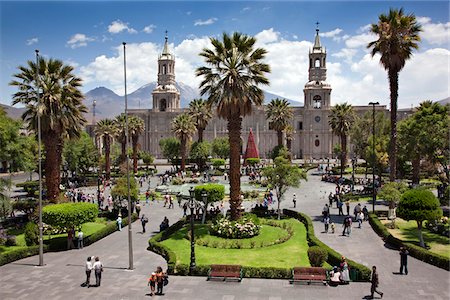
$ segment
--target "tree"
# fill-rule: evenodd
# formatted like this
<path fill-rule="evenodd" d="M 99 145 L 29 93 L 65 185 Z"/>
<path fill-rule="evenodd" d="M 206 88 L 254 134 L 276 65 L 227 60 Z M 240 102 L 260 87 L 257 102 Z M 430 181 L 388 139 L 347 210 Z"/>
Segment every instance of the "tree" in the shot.
<path fill-rule="evenodd" d="M 269 122 L 269 128 L 274 130 L 277 132 L 278 146 L 283 146 L 283 132 L 289 124 L 293 117 L 293 113 L 292 109 L 289 104 L 289 102 L 285 99 L 276 98 L 271 100 L 267 107 L 266 117 Z"/>
<path fill-rule="evenodd" d="M 201 99 L 193 99 L 189 104 L 188 113 L 194 121 L 197 128 L 198 136 L 198 143 L 203 142 L 203 133 L 209 121 L 212 117 L 211 107 L 205 100 Z"/>
<path fill-rule="evenodd" d="M 198 164 L 200 169 L 204 168 L 205 163 L 208 159 L 211 153 L 211 144 L 205 141 L 203 142 L 194 142 L 191 147 L 190 153 L 189 155 L 191 159 L 197 161 L 197 165 Z"/>
<path fill-rule="evenodd" d="M 186 155 L 187 149 L 187 144 L 190 140 L 195 131 L 195 124 L 193 120 L 190 115 L 184 113 L 179 115 L 172 120 L 171 127 L 172 132 L 179 138 L 180 142 L 181 169 L 181 171 L 185 171 L 185 161 L 187 154 Z"/>
<path fill-rule="evenodd" d="M 289 152 L 291 152 L 292 144 L 292 140 L 294 140 L 294 136 L 295 132 L 294 127 L 290 124 L 288 124 L 285 128 L 284 130 L 286 142 L 286 147 Z"/>
<path fill-rule="evenodd" d="M 131 136 L 132 146 L 133 167 L 134 173 L 137 173 L 138 169 L 138 142 L 139 136 L 143 133 L 145 129 L 145 125 L 144 120 L 136 116 L 130 116 L 129 119 L 129 135 Z"/>
<path fill-rule="evenodd" d="M 196 70 L 196 75 L 203 77 L 200 85 L 201 95 L 208 94 L 208 103 L 212 106 L 216 106 L 218 116 L 227 120 L 228 135 L 230 148 L 230 195 L 231 217 L 233 221 L 240 218 L 240 149 L 242 117 L 251 114 L 252 105 L 262 105 L 264 98 L 263 91 L 257 86 L 269 84 L 269 80 L 265 77 L 270 71 L 269 65 L 262 63 L 267 51 L 262 48 L 254 48 L 257 39 L 237 32 L 231 35 L 224 33 L 221 40 L 214 38 L 210 38 L 212 49 L 206 48 L 199 54 L 205 59 L 206 66 L 201 67 Z"/>
<path fill-rule="evenodd" d="M 278 220 L 281 216 L 280 203 L 283 199 L 285 193 L 289 187 L 299 187 L 301 178 L 307 180 L 306 174 L 303 170 L 296 166 L 291 164 L 288 158 L 289 156 L 286 151 L 282 151 L 280 156 L 275 158 L 273 166 L 266 167 L 263 171 L 263 175 L 267 178 L 268 182 L 275 191 L 276 192 L 277 200 Z"/>
<path fill-rule="evenodd" d="M 441 164 L 441 166 L 445 171 L 448 181 L 448 170 L 449 144 L 450 116 L 449 118 L 450 107 L 441 105 L 430 101 L 423 101 L 413 115 L 399 123 L 398 135 L 399 143 L 399 152 L 400 156 L 405 156 L 412 164 L 412 180 L 413 184 L 418 184 L 420 180 L 419 176 L 422 160 L 426 159 L 433 163 Z"/>
<path fill-rule="evenodd" d="M 108 180 L 110 179 L 111 157 L 110 159 L 111 149 L 111 145 L 114 138 L 117 134 L 117 128 L 116 124 L 113 120 L 109 119 L 104 119 L 97 122 L 96 128 L 95 132 L 96 136 L 103 139 L 103 145 L 105 153 L 105 167 L 106 179 Z"/>
<path fill-rule="evenodd" d="M 126 150 L 127 152 L 126 146 L 127 142 L 126 137 L 126 117 L 124 113 L 123 113 L 116 117 L 114 121 L 116 126 L 117 131 L 116 134 L 117 139 L 121 146 L 121 152 L 120 157 L 119 164 L 122 164 L 126 159 Z"/>
<path fill-rule="evenodd" d="M 127 177 L 125 176 L 118 179 L 116 184 L 114 186 L 111 191 L 111 195 L 114 201 L 114 208 L 118 210 L 123 207 L 127 207 L 128 195 L 128 190 Z M 138 200 L 139 193 L 139 189 L 135 180 L 134 176 L 130 176 L 130 198 L 133 203 Z"/>
<path fill-rule="evenodd" d="M 406 220 L 416 220 L 418 227 L 418 234 L 420 245 L 421 247 L 425 247 L 422 232 L 423 221 L 431 221 L 439 219 L 442 215 L 442 210 L 439 206 L 441 205 L 438 200 L 431 191 L 424 189 L 413 189 L 408 191 L 403 194 L 398 207 L 397 212 L 398 216 Z"/>
<path fill-rule="evenodd" d="M 180 152 L 180 142 L 177 138 L 173 137 L 168 137 L 170 138 L 165 138 L 160 140 L 159 145 L 162 151 L 164 157 L 166 158 L 173 164 L 179 156 Z"/>
<path fill-rule="evenodd" d="M 341 153 L 340 157 L 341 173 L 341 178 L 343 175 L 343 171 L 345 167 L 347 159 L 347 137 L 351 127 L 354 120 L 354 115 L 352 106 L 346 103 L 342 104 L 338 104 L 331 109 L 331 113 L 329 117 L 329 125 L 331 126 L 333 133 L 339 137 L 340 139 Z"/>
<path fill-rule="evenodd" d="M 70 140 L 64 144 L 63 154 L 64 160 L 72 174 L 76 173 L 85 175 L 91 167 L 98 165 L 98 153 L 93 141 L 91 137 L 84 131 L 79 138 Z"/>
<path fill-rule="evenodd" d="M 398 89 L 398 77 L 406 62 L 412 55 L 412 51 L 419 48 L 418 43 L 421 40 L 418 32 L 422 31 L 421 26 L 417 21 L 414 14 L 405 15 L 403 9 L 391 9 L 388 14 L 383 14 L 379 15 L 378 24 L 371 24 L 371 32 L 378 35 L 378 39 L 369 43 L 366 48 L 372 48 L 371 53 L 372 57 L 377 54 L 381 54 L 380 63 L 388 73 L 390 96 L 391 130 L 389 157 L 390 167 L 390 181 L 395 181 L 396 177 L 397 163 L 397 111 Z"/>
<path fill-rule="evenodd" d="M 393 219 L 395 218 L 395 208 L 399 201 L 400 201 L 402 194 L 408 190 L 408 188 L 406 184 L 401 182 L 387 182 L 389 183 L 384 184 L 380 190 L 378 194 L 378 199 L 383 199 L 389 202 L 389 211 L 388 218 Z"/>
<path fill-rule="evenodd" d="M 2 219 L 6 219 L 9 215 L 11 213 L 12 207 L 11 200 L 9 196 L 7 195 L 6 190 L 10 188 L 12 183 L 8 180 L 3 178 L 0 178 L 0 218 Z"/>
<path fill-rule="evenodd" d="M 59 196 L 60 174 L 63 147 L 66 138 L 79 137 L 83 127 L 86 122 L 83 114 L 88 112 L 82 102 L 84 98 L 80 90 L 82 80 L 73 74 L 74 68 L 69 65 L 64 65 L 63 61 L 40 57 L 37 66 L 35 62 L 29 61 L 27 67 L 19 66 L 20 73 L 14 74 L 15 79 L 9 84 L 16 87 L 20 90 L 13 95 L 13 105 L 20 103 L 25 105 L 26 109 L 22 117 L 28 125 L 28 129 L 37 132 L 37 125 L 38 113 L 41 117 L 41 132 L 45 153 L 45 159 L 44 163 L 47 192 L 47 197 L 50 202 L 56 202 Z"/>
<path fill-rule="evenodd" d="M 154 162 L 154 158 L 151 154 L 147 152 L 142 151 L 141 150 L 140 155 L 143 161 L 146 166 L 147 171 L 148 171 L 149 165 L 153 163 Z"/>
<path fill-rule="evenodd" d="M 212 154 L 216 157 L 220 158 L 225 159 L 229 158 L 230 154 L 230 146 L 228 138 L 224 137 L 221 137 L 214 139 L 212 143 Z"/>

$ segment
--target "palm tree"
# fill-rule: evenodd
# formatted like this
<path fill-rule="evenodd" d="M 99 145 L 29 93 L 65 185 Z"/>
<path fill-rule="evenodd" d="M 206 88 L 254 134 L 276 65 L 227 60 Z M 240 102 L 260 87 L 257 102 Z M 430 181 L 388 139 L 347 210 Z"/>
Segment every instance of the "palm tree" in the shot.
<path fill-rule="evenodd" d="M 37 132 L 37 125 L 38 113 L 41 117 L 41 134 L 45 152 L 45 159 L 44 164 L 47 193 L 47 197 L 50 202 L 56 202 L 59 196 L 60 174 L 63 147 L 66 138 L 74 138 L 79 137 L 86 120 L 83 115 L 88 110 L 83 104 L 83 95 L 79 88 L 81 87 L 81 79 L 73 74 L 74 67 L 65 65 L 62 61 L 40 57 L 37 66 L 35 62 L 29 61 L 27 67 L 19 66 L 20 73 L 14 74 L 15 80 L 11 81 L 10 85 L 18 87 L 19 91 L 13 95 L 13 105 L 20 103 L 26 105 L 26 110 L 21 118 L 28 124 L 28 129 Z M 38 104 L 38 92 L 40 101 Z"/>
<path fill-rule="evenodd" d="M 116 134 L 118 142 L 121 144 L 121 153 L 119 161 L 120 161 L 120 164 L 124 162 L 125 162 L 127 151 L 126 146 L 127 143 L 126 138 L 126 117 L 124 113 L 123 113 L 118 116 L 117 115 L 114 121 L 117 129 Z"/>
<path fill-rule="evenodd" d="M 414 14 L 405 15 L 403 9 L 390 9 L 389 14 L 381 14 L 377 24 L 372 24 L 371 32 L 378 35 L 378 40 L 370 42 L 366 48 L 372 48 L 371 53 L 373 57 L 377 54 L 381 54 L 380 62 L 388 73 L 390 92 L 391 130 L 390 149 L 389 153 L 390 173 L 390 181 L 395 181 L 396 177 L 397 161 L 397 111 L 398 89 L 398 75 L 405 65 L 406 61 L 412 56 L 413 49 L 418 49 L 418 43 L 420 40 L 419 32 L 422 31 L 421 26 L 417 21 Z"/>
<path fill-rule="evenodd" d="M 189 104 L 188 114 L 192 117 L 195 122 L 197 128 L 198 134 L 198 141 L 199 143 L 203 141 L 203 133 L 209 121 L 212 117 L 211 107 L 205 100 L 201 99 L 193 99 Z"/>
<path fill-rule="evenodd" d="M 252 105 L 262 105 L 264 98 L 263 91 L 257 86 L 261 84 L 266 85 L 270 84 L 265 74 L 270 72 L 270 66 L 261 62 L 266 54 L 266 50 L 262 48 L 254 49 L 256 38 L 239 33 L 231 35 L 224 33 L 221 41 L 215 38 L 211 38 L 212 49 L 205 48 L 200 54 L 204 58 L 207 65 L 197 69 L 196 76 L 204 76 L 200 86 L 202 95 L 208 94 L 208 104 L 217 105 L 218 117 L 227 119 L 230 149 L 230 196 L 231 218 L 235 220 L 240 217 L 240 152 L 242 117 L 251 114 Z"/>
<path fill-rule="evenodd" d="M 340 138 L 341 158 L 341 163 L 340 161 L 341 169 L 341 178 L 343 174 L 343 170 L 345 167 L 347 159 L 347 137 L 349 133 L 352 124 L 354 120 L 354 115 L 352 106 L 346 103 L 342 104 L 338 104 L 331 109 L 331 113 L 329 116 L 329 124 L 332 129 L 333 133 Z"/>
<path fill-rule="evenodd" d="M 183 113 L 174 118 L 171 125 L 172 130 L 175 134 L 180 140 L 180 144 L 181 166 L 181 171 L 185 171 L 185 163 L 187 148 L 187 142 L 191 139 L 193 134 L 194 134 L 196 129 L 194 120 L 187 113 Z"/>
<path fill-rule="evenodd" d="M 294 127 L 290 124 L 288 124 L 284 129 L 286 140 L 286 146 L 289 152 L 291 152 L 292 145 L 292 141 L 294 138 L 293 136 L 295 133 Z"/>
<path fill-rule="evenodd" d="M 288 100 L 276 98 L 271 100 L 271 101 L 267 106 L 267 110 L 266 117 L 269 121 L 269 128 L 275 130 L 277 133 L 278 142 L 278 146 L 283 146 L 283 132 L 286 127 L 290 122 L 293 117 L 293 113 L 292 109 L 289 105 Z"/>
<path fill-rule="evenodd" d="M 129 121 L 129 134 L 131 137 L 132 146 L 133 166 L 134 173 L 137 173 L 138 169 L 137 163 L 138 159 L 138 140 L 140 135 L 144 132 L 145 128 L 144 120 L 139 117 L 135 116 L 130 116 Z"/>
<path fill-rule="evenodd" d="M 113 120 L 109 119 L 104 119 L 97 122 L 97 126 L 95 132 L 96 136 L 103 139 L 103 143 L 105 151 L 105 167 L 106 179 L 109 180 L 110 178 L 110 174 L 111 158 L 110 160 L 111 144 L 113 139 L 117 134 L 117 129 L 116 124 Z"/>

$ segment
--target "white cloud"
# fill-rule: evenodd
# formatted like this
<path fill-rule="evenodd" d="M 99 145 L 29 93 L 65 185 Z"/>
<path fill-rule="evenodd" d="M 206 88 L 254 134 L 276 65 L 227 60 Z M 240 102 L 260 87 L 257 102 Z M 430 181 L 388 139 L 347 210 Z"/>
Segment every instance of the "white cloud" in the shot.
<path fill-rule="evenodd" d="M 357 50 L 355 49 L 343 48 L 338 52 L 330 54 L 334 57 L 340 58 L 344 60 L 345 62 L 350 63 L 351 63 L 353 58 L 357 52 Z"/>
<path fill-rule="evenodd" d="M 210 18 L 206 20 L 202 20 L 200 19 L 195 21 L 194 26 L 201 26 L 214 24 L 218 19 L 214 17 L 212 18 Z"/>
<path fill-rule="evenodd" d="M 343 30 L 341 28 L 337 28 L 333 30 L 328 32 L 319 33 L 319 36 L 328 38 L 332 38 L 335 41 L 340 41 L 342 37 L 339 36 L 339 35 Z"/>
<path fill-rule="evenodd" d="M 186 15 L 191 15 L 193 13 L 190 11 L 188 11 L 187 10 Z"/>
<path fill-rule="evenodd" d="M 273 30 L 275 29 L 271 28 L 262 31 L 255 35 L 255 37 L 257 41 L 258 44 L 263 44 L 270 43 L 278 41 L 280 34 L 281 33 Z"/>
<path fill-rule="evenodd" d="M 149 34 L 153 32 L 153 31 L 156 27 L 156 25 L 152 24 L 150 25 L 149 25 L 145 27 L 144 26 L 143 32 L 148 33 L 149 33 Z"/>
<path fill-rule="evenodd" d="M 422 39 L 433 45 L 444 45 L 449 46 L 450 38 L 450 22 L 444 23 L 430 23 L 429 18 L 421 18 L 426 20 L 422 24 L 421 22 L 423 31 L 420 35 Z"/>
<path fill-rule="evenodd" d="M 249 7 L 246 7 L 242 8 L 241 12 L 249 11 L 251 8 Z"/>
<path fill-rule="evenodd" d="M 95 40 L 96 39 L 86 36 L 85 34 L 77 33 L 71 37 L 69 41 L 67 41 L 67 46 L 71 47 L 73 49 L 87 46 L 87 43 Z"/>
<path fill-rule="evenodd" d="M 369 33 L 364 33 L 357 35 L 348 37 L 345 41 L 346 47 L 351 48 L 366 48 L 366 47 L 368 43 L 377 39 L 377 37 L 375 34 L 371 33 L 367 32 Z"/>
<path fill-rule="evenodd" d="M 371 29 L 372 25 L 373 24 L 369 24 L 359 27 L 359 30 L 358 28 L 357 33 L 363 33 L 367 32 Z"/>
<path fill-rule="evenodd" d="M 31 45 L 36 44 L 34 43 L 38 43 L 39 39 L 36 37 L 29 39 L 26 41 L 26 45 L 30 46 Z"/>
<path fill-rule="evenodd" d="M 108 27 L 108 32 L 113 33 L 111 34 L 116 34 L 121 32 L 126 31 L 133 34 L 138 32 L 136 30 L 130 27 L 129 27 L 128 23 L 125 23 L 120 20 L 115 20 L 117 21 L 113 21 Z"/>
<path fill-rule="evenodd" d="M 296 40 L 298 39 L 298 36 L 294 34 L 292 37 Z"/>

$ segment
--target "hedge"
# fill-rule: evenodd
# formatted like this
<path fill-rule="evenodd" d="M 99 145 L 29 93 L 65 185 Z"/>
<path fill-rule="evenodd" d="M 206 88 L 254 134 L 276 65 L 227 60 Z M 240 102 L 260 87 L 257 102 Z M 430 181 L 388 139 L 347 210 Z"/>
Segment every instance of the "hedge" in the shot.
<path fill-rule="evenodd" d="M 31 256 L 39 254 L 39 245 L 34 246 L 26 247 L 19 248 L 15 250 L 4 253 L 0 253 L 0 266 L 11 262 L 25 258 Z M 84 245 L 87 246 L 103 238 L 116 231 L 117 231 L 117 225 L 115 221 L 113 221 L 105 227 L 96 232 L 89 236 L 85 237 L 84 241 Z M 42 246 L 44 246 L 44 252 L 63 251 L 67 249 L 67 237 L 59 237 L 54 239 L 49 240 L 45 241 L 48 242 Z M 122 222 L 122 226 L 124 227 L 128 225 L 128 218 L 124 218 Z M 138 219 L 137 214 L 132 214 L 132 223 Z"/>
<path fill-rule="evenodd" d="M 443 256 L 432 252 L 425 249 L 421 247 L 409 242 L 405 242 L 397 238 L 390 234 L 389 230 L 381 223 L 376 214 L 372 213 L 369 213 L 369 222 L 373 229 L 385 242 L 398 248 L 405 247 L 408 251 L 411 256 L 422 261 L 443 269 L 450 271 L 450 262 L 449 258 Z"/>
<path fill-rule="evenodd" d="M 194 190 L 195 192 L 195 200 L 203 202 L 202 196 L 201 196 L 203 191 L 206 191 L 208 196 L 207 198 L 207 202 L 210 203 L 219 202 L 217 201 L 222 201 L 225 195 L 225 189 L 224 185 L 220 184 L 217 184 L 212 183 L 208 184 L 205 184 L 196 186 Z"/>
<path fill-rule="evenodd" d="M 329 247 L 317 238 L 314 233 L 314 228 L 310 217 L 302 213 L 286 209 L 284 209 L 283 214 L 287 216 L 292 217 L 297 219 L 303 223 L 307 229 L 307 238 L 310 246 L 318 246 L 324 249 L 328 252 L 328 257 L 327 262 L 332 266 L 336 266 L 341 263 L 342 255 L 333 249 Z M 356 277 L 354 281 L 370 281 L 371 277 L 371 269 L 365 266 L 347 258 L 347 262 L 350 268 L 356 271 Z"/>
<path fill-rule="evenodd" d="M 176 254 L 160 242 L 166 239 L 172 234 L 182 228 L 187 221 L 183 218 L 164 231 L 152 237 L 149 241 L 149 245 L 148 250 L 152 251 L 164 257 L 167 262 L 167 273 L 173 275 L 187 275 L 189 272 L 189 266 L 185 264 L 176 264 Z M 307 230 L 307 237 L 310 246 L 318 246 L 324 249 L 328 252 L 328 258 L 327 262 L 331 265 L 340 265 L 342 255 L 327 246 L 315 237 L 311 219 L 306 215 L 285 209 L 283 214 L 295 218 L 304 223 Z M 243 277 L 260 278 L 288 279 L 292 278 L 292 269 L 288 268 L 251 267 L 243 266 Z M 356 270 L 356 281 L 370 281 L 371 270 L 368 268 L 351 260 L 347 260 L 350 268 Z M 197 265 L 192 275 L 207 276 L 210 266 L 201 265 Z"/>
<path fill-rule="evenodd" d="M 96 204 L 84 202 L 80 202 L 76 203 L 65 203 L 50 205 L 45 206 L 42 211 L 43 213 L 42 217 L 44 223 L 51 225 L 53 227 L 64 230 L 67 230 L 74 227 L 76 228 L 87 222 L 93 222 L 98 214 L 98 207 Z"/>

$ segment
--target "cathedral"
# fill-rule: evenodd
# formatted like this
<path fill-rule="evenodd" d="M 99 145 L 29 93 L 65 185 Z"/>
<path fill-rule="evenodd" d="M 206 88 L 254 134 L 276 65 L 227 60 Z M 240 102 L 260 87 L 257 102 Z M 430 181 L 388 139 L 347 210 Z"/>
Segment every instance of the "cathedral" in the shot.
<path fill-rule="evenodd" d="M 329 125 L 329 117 L 331 110 L 331 96 L 332 86 L 327 82 L 326 49 L 320 44 L 319 29 L 316 29 L 314 44 L 309 53 L 309 78 L 304 87 L 304 107 L 292 107 L 294 116 L 291 124 L 294 129 L 291 151 L 294 158 L 313 159 L 320 159 L 331 158 L 333 146 L 339 141 L 332 131 Z M 145 131 L 141 136 L 139 142 L 142 150 L 146 151 L 158 158 L 162 157 L 159 141 L 164 138 L 173 136 L 170 124 L 171 120 L 179 114 L 188 109 L 180 107 L 180 93 L 175 85 L 175 56 L 169 51 L 167 36 L 166 36 L 163 50 L 158 59 L 158 70 L 157 87 L 152 91 L 153 109 L 130 109 L 129 113 L 143 119 L 145 123 Z M 256 145 L 262 158 L 268 158 L 270 152 L 277 144 L 276 132 L 269 129 L 269 125 L 266 119 L 266 108 L 264 105 L 259 107 L 253 106 L 252 114 L 243 118 L 242 127 L 242 149 L 246 148 L 246 144 L 250 129 L 254 133 Z M 204 140 L 211 141 L 218 137 L 227 136 L 227 121 L 214 116 L 210 121 L 204 133 Z M 353 106 L 354 111 L 358 114 L 363 114 L 367 111 L 372 110 L 372 106 Z M 377 106 L 376 109 L 388 113 L 385 106 Z M 266 104 L 272 99 L 265 99 Z M 351 148 L 349 152 L 351 156 Z"/>

